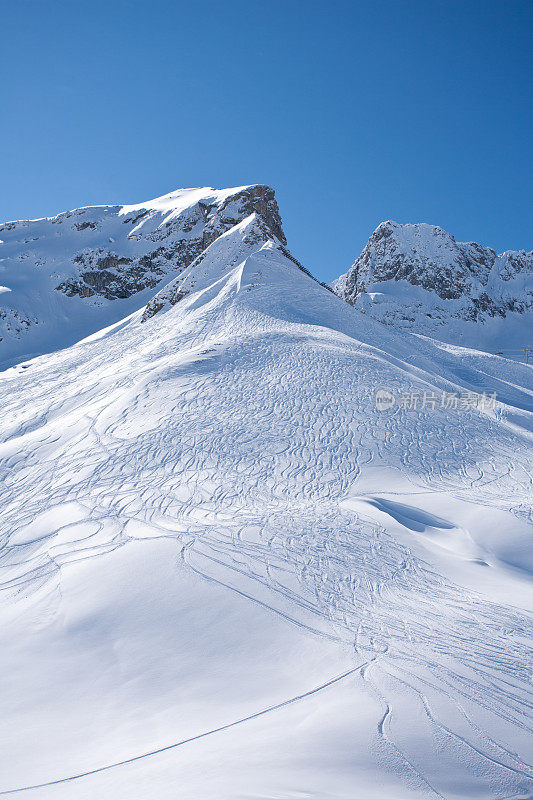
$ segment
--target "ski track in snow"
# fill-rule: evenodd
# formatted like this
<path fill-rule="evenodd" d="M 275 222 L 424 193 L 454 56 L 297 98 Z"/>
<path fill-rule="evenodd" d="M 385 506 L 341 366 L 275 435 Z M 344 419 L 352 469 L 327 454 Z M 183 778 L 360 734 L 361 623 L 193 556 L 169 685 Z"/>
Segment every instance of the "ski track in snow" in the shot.
<path fill-rule="evenodd" d="M 341 681 L 363 668 L 365 664 L 359 666 L 333 678 L 327 682 L 302 694 L 270 707 L 257 712 L 246 717 L 186 739 L 171 744 L 124 760 L 109 764 L 84 772 L 50 781 L 44 783 L 4 790 L 0 790 L 0 796 L 10 795 L 53 786 L 64 783 L 69 783 L 83 778 L 130 764 L 154 756 L 230 729 L 271 713 L 316 694 Z"/>
<path fill-rule="evenodd" d="M 348 335 L 308 323 L 304 306 L 301 323 L 286 322 L 277 305 L 262 314 L 260 298 L 268 291 L 257 268 L 228 301 L 182 310 L 178 307 L 144 325 L 125 329 L 110 338 L 34 361 L 26 371 L 5 372 L 1 385 L 6 434 L 2 448 L 0 587 L 5 597 L 24 597 L 53 581 L 60 596 L 63 567 L 76 560 L 98 558 L 141 537 L 170 537 L 180 542 L 182 563 L 195 573 L 262 606 L 321 637 L 352 644 L 355 662 L 365 662 L 330 682 L 341 680 L 359 669 L 368 691 L 383 707 L 375 729 L 384 756 L 431 798 L 448 796 L 402 730 L 405 702 L 416 710 L 419 734 L 454 763 L 466 764 L 488 778 L 491 797 L 524 796 L 533 786 L 533 769 L 511 744 L 531 734 L 531 649 L 527 645 L 531 620 L 524 611 L 500 604 L 455 583 L 369 517 L 342 509 L 338 501 L 357 488 L 357 479 L 374 463 L 391 462 L 417 481 L 418 487 L 525 515 L 525 499 L 532 488 L 526 449 L 519 448 L 520 436 L 496 418 L 475 411 L 378 414 L 372 411 L 373 393 L 381 385 L 404 389 L 407 371 Z M 192 738 L 207 737 L 303 698 L 310 692 Z M 158 750 L 64 779 L 70 780 L 153 755 Z M 251 290 L 256 304 L 241 300 Z M 424 379 L 413 370 L 412 383 Z"/>

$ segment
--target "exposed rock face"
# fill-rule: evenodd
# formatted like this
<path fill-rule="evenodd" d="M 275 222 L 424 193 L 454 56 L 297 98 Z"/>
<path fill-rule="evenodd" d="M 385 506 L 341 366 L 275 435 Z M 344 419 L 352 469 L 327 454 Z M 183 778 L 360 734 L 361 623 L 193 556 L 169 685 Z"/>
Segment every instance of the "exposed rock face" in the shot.
<path fill-rule="evenodd" d="M 332 284 L 333 290 L 345 300 L 382 321 L 412 330 L 446 337 L 440 328 L 451 319 L 483 322 L 491 318 L 504 318 L 509 314 L 522 314 L 533 305 L 533 252 L 508 251 L 498 256 L 493 249 L 472 242 L 466 243 L 456 242 L 454 237 L 439 227 L 426 224 L 400 224 L 388 221 L 379 225 L 370 238 L 362 253 L 349 270 Z M 409 287 L 420 287 L 422 293 Z"/>
<path fill-rule="evenodd" d="M 126 299 L 147 288 L 154 288 L 169 271 L 173 254 L 172 249 L 159 248 L 151 253 L 135 259 L 121 256 L 110 252 L 102 255 L 100 250 L 78 254 L 73 260 L 82 270 L 78 275 L 63 282 L 55 288 L 71 297 L 78 295 L 83 298 L 100 295 L 109 300 Z"/>
<path fill-rule="evenodd" d="M 145 237 L 147 242 L 172 241 L 170 245 L 160 246 L 134 260 L 109 251 L 103 255 L 99 252 L 80 253 L 73 260 L 84 268 L 77 277 L 62 283 L 56 288 L 70 296 L 77 295 L 87 297 L 98 294 L 110 300 L 127 298 L 138 292 L 156 287 L 165 275 L 185 269 L 219 236 L 252 213 L 257 213 L 269 230 L 282 244 L 286 244 L 274 191 L 270 187 L 259 185 L 245 188 L 221 202 L 216 199 L 212 202 L 202 200 L 165 224 L 163 230 L 154 232 L 150 230 Z M 140 232 L 135 234 L 142 237 L 145 214 L 126 219 L 124 223 L 139 224 Z M 75 224 L 76 230 L 84 230 L 89 227 L 96 228 L 94 223 Z M 198 236 L 189 236 L 197 230 Z"/>
<path fill-rule="evenodd" d="M 273 235 L 272 230 L 262 217 L 256 212 L 252 212 L 241 224 L 232 226 L 235 235 L 229 237 L 216 237 L 210 245 L 193 261 L 188 270 L 168 284 L 149 301 L 145 308 L 141 321 L 145 322 L 156 314 L 166 306 L 173 306 L 193 291 L 195 287 L 195 275 L 198 267 L 205 261 L 218 261 L 220 268 L 225 272 L 229 271 L 240 262 L 244 260 L 249 252 L 268 242 L 272 242 L 280 251 L 286 254 L 288 250 Z M 225 243 L 228 238 L 228 247 L 224 247 Z M 299 266 L 298 262 L 290 257 Z"/>
<path fill-rule="evenodd" d="M 11 352 L 25 356 L 49 350 L 47 340 L 54 328 L 54 350 L 63 325 L 65 346 L 121 318 L 149 302 L 162 286 L 183 272 L 220 236 L 251 215 L 256 216 L 267 236 L 273 238 L 290 258 L 273 189 L 262 184 L 223 190 L 203 189 L 179 190 L 163 197 L 137 205 L 88 207 L 60 214 L 53 218 L 7 223 L 0 227 L 0 254 L 3 270 L 0 304 L 0 366 Z"/>
<path fill-rule="evenodd" d="M 218 207 L 200 202 L 199 204 L 206 222 L 205 232 L 203 238 L 204 249 L 221 234 L 253 213 L 257 214 L 260 219 L 264 222 L 269 230 L 282 244 L 286 246 L 286 239 L 282 227 L 281 219 L 273 188 L 262 185 L 248 187 L 231 197 Z"/>

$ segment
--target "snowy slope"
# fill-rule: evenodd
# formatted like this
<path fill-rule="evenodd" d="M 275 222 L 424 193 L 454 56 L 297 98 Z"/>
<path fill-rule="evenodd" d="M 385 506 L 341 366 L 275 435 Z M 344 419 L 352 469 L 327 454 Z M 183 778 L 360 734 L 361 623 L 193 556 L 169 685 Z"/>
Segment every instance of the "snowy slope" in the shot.
<path fill-rule="evenodd" d="M 75 346 L 8 369 L 0 377 L 3 404 L 0 645 L 0 797 L 15 789 L 38 800 L 119 800 L 193 798 L 304 798 L 374 800 L 530 798 L 533 788 L 531 733 L 531 473 L 532 366 L 398 332 L 360 313 L 321 286 L 288 257 L 283 244 L 255 209 L 213 240 L 191 264 L 122 324 L 96 333 Z M 381 390 L 395 397 L 390 409 L 375 406 Z"/>
<path fill-rule="evenodd" d="M 531 309 L 533 305 L 533 252 L 507 251 L 498 255 L 490 248 L 474 243 L 455 242 L 454 237 L 439 227 L 422 223 L 401 225 L 390 220 L 379 225 L 353 266 L 331 285 L 335 292 L 360 310 L 387 324 L 418 334 L 434 337 L 450 343 L 496 352 L 504 351 L 506 357 L 524 360 L 524 347 L 531 347 Z"/>
<path fill-rule="evenodd" d="M 251 213 L 256 212 L 278 240 L 285 242 L 273 189 L 265 186 L 249 186 L 217 191 L 210 188 L 179 190 L 154 200 L 135 205 L 87 207 L 63 213 L 51 218 L 5 223 L 0 228 L 0 369 L 27 358 L 67 346 L 143 307 L 169 277 L 179 274 L 218 236 Z"/>

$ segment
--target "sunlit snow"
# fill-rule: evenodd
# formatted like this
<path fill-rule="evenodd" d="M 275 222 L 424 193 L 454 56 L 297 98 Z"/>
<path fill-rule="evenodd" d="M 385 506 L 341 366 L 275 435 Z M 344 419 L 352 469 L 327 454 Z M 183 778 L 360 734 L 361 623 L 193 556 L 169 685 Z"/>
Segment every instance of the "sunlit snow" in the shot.
<path fill-rule="evenodd" d="M 8 368 L 0 376 L 2 407 L 2 476 L 0 648 L 0 795 L 52 800 L 307 798 L 326 800 L 497 799 L 530 797 L 533 790 L 531 719 L 531 378 L 533 367 L 393 329 L 347 305 L 294 264 L 254 213 L 215 239 L 189 268 L 147 297 L 125 302 L 123 317 L 100 317 L 83 342 Z M 497 395 L 494 407 L 483 409 L 468 401 L 453 407 L 376 409 L 375 392 L 383 388 L 396 394 Z M 198 199 L 174 193 L 153 203 L 157 213 L 173 214 L 173 203 Z"/>

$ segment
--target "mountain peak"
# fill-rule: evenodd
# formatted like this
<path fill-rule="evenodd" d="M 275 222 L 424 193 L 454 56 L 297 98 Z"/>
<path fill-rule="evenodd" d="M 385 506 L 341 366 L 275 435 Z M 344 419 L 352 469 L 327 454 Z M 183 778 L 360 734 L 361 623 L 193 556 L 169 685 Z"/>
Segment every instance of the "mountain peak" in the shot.
<path fill-rule="evenodd" d="M 487 335 L 487 328 L 495 327 L 491 321 L 506 320 L 505 325 L 498 324 L 500 343 L 494 342 L 495 349 L 502 349 L 511 327 L 517 327 L 517 335 L 523 338 L 523 325 L 513 323 L 513 317 L 531 308 L 533 297 L 530 280 L 533 273 L 533 252 L 509 251 L 499 255 L 491 248 L 472 242 L 458 242 L 453 235 L 438 226 L 425 223 L 399 223 L 388 219 L 377 226 L 362 252 L 349 270 L 332 284 L 333 290 L 345 300 L 384 322 L 409 330 L 435 336 L 454 343 L 468 343 L 472 346 L 483 347 L 493 338 Z M 485 323 L 485 328 L 468 328 L 464 323 Z"/>
<path fill-rule="evenodd" d="M 178 189 L 155 199 L 136 204 L 122 206 L 119 214 L 124 215 L 145 211 L 159 214 L 164 216 L 163 224 L 170 223 L 191 208 L 198 206 L 206 217 L 216 215 L 226 223 L 235 224 L 254 212 L 258 214 L 282 243 L 286 244 L 279 210 L 275 197 L 275 192 L 270 186 L 263 184 L 252 184 L 225 189 L 215 189 L 210 187 Z"/>
<path fill-rule="evenodd" d="M 3 263 L 2 296 L 0 304 L 0 364 L 6 366 L 16 361 L 71 344 L 145 306 L 163 286 L 186 270 L 220 236 L 254 215 L 268 238 L 272 238 L 284 249 L 286 241 L 274 190 L 267 185 L 256 184 L 225 189 L 202 188 L 179 189 L 157 198 L 137 204 L 83 207 L 47 218 L 6 223 L 0 227 L 0 257 Z"/>

